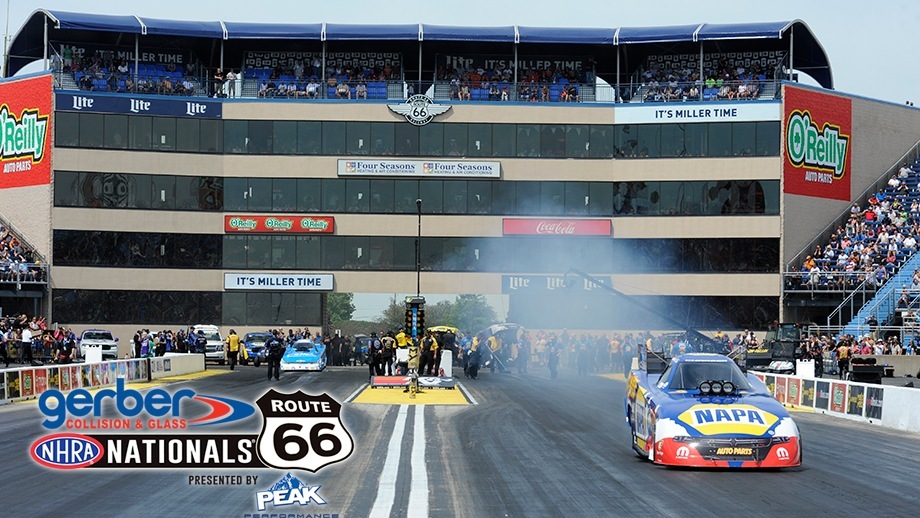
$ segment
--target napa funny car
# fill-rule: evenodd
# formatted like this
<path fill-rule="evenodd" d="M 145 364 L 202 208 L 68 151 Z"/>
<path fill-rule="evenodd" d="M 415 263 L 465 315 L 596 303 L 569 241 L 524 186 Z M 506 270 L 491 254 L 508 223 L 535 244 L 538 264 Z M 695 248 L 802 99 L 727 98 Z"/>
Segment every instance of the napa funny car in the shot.
<path fill-rule="evenodd" d="M 288 345 L 282 357 L 280 364 L 281 371 L 321 371 L 325 369 L 327 361 L 326 347 L 323 343 L 318 343 L 305 339 L 300 339 Z"/>
<path fill-rule="evenodd" d="M 638 369 L 630 371 L 625 402 L 627 421 L 630 428 L 632 447 L 636 453 L 658 464 L 673 466 L 734 468 L 771 468 L 800 466 L 802 457 L 800 435 L 797 427 L 786 410 L 767 390 L 763 383 L 752 374 L 745 374 L 730 357 L 718 354 L 693 353 L 685 354 L 667 360 L 641 350 Z"/>
<path fill-rule="evenodd" d="M 252 332 L 246 334 L 243 339 L 243 345 L 247 351 L 248 359 L 240 362 L 245 364 L 252 360 L 254 367 L 259 367 L 261 363 L 265 361 L 265 343 L 274 336 L 269 332 Z"/>

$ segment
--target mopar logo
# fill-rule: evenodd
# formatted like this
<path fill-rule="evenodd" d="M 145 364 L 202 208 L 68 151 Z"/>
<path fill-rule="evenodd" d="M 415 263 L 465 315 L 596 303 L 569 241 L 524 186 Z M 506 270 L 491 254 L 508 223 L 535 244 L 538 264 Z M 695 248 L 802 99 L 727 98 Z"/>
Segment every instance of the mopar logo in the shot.
<path fill-rule="evenodd" d="M 789 454 L 788 450 L 785 448 L 781 447 L 776 450 L 776 454 L 779 460 L 789 460 L 790 455 Z"/>
<path fill-rule="evenodd" d="M 77 434 L 63 433 L 46 436 L 36 441 L 30 449 L 31 456 L 36 462 L 46 467 L 60 469 L 75 469 L 92 465 L 102 458 L 103 452 L 102 444 L 94 438 Z"/>
<path fill-rule="evenodd" d="M 676 454 L 676 458 L 681 459 L 688 459 L 690 454 L 690 452 L 689 448 L 685 446 L 682 446 L 677 449 Z"/>

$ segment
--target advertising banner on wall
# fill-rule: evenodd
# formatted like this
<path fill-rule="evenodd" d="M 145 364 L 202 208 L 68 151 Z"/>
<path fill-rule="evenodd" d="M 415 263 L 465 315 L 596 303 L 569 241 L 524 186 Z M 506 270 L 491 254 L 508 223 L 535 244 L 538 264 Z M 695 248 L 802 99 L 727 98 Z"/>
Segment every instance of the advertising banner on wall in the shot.
<path fill-rule="evenodd" d="M 780 121 L 780 107 L 779 103 L 744 102 L 740 103 L 726 102 L 719 102 L 710 104 L 692 103 L 658 103 L 652 106 L 644 105 L 618 105 L 614 113 L 614 124 L 665 124 L 745 122 Z"/>
<path fill-rule="evenodd" d="M 612 236 L 612 222 L 608 219 L 533 219 L 503 218 L 503 235 L 535 235 Z"/>
<path fill-rule="evenodd" d="M 278 274 L 224 273 L 225 290 L 268 290 L 277 291 L 281 290 L 288 291 L 330 291 L 334 289 L 334 274 Z"/>
<path fill-rule="evenodd" d="M 191 101 L 178 99 L 168 99 L 135 95 L 109 93 L 95 94 L 82 91 L 78 93 L 56 93 L 56 110 L 67 111 L 120 114 L 154 115 L 159 116 L 204 118 L 213 119 L 222 118 L 222 104 L 217 102 L 198 100 Z"/>
<path fill-rule="evenodd" d="M 0 81 L 0 145 L 0 189 L 49 184 L 51 168 L 52 116 L 52 81 L 51 74 L 18 80 Z"/>
<path fill-rule="evenodd" d="M 601 289 L 601 287 L 586 279 L 579 277 L 551 276 L 538 275 L 502 275 L 502 293 L 506 294 L 517 293 L 545 293 L 560 290 L 582 292 L 586 292 Z M 609 276 L 592 276 L 597 282 L 607 286 L 611 286 L 611 280 Z"/>
<path fill-rule="evenodd" d="M 784 167 L 783 179 L 784 193 L 847 201 L 851 199 L 852 108 L 850 99 L 806 89 L 784 85 L 783 161 Z"/>
<path fill-rule="evenodd" d="M 338 160 L 338 175 L 342 176 L 417 177 L 449 177 L 472 178 L 500 178 L 501 174 L 500 162 L 448 161 L 379 160 L 378 160 Z"/>
<path fill-rule="evenodd" d="M 334 233 L 334 217 L 320 216 L 304 216 L 282 215 L 263 216 L 243 215 L 224 215 L 224 233 L 285 233 L 289 234 L 308 233 Z"/>

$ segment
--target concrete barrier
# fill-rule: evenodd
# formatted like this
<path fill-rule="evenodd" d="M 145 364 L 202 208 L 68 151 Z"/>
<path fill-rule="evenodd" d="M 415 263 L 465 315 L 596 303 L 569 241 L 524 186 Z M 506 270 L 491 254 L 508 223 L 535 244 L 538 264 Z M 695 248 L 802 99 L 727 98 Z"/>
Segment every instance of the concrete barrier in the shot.
<path fill-rule="evenodd" d="M 898 430 L 920 433 L 920 389 L 852 382 L 828 378 L 811 378 L 774 374 L 754 373 L 767 387 L 777 400 L 792 407 L 810 408 L 816 412 L 834 416 L 868 423 Z"/>
<path fill-rule="evenodd" d="M 159 379 L 165 377 L 198 372 L 205 370 L 205 356 L 201 354 L 192 354 L 168 353 L 162 357 L 156 357 L 150 358 L 150 369 L 151 379 Z"/>

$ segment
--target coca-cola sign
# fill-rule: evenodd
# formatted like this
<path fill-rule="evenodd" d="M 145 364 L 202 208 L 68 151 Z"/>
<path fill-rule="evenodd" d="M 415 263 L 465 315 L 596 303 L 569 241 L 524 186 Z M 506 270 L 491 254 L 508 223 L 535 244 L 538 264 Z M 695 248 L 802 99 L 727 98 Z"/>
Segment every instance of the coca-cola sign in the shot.
<path fill-rule="evenodd" d="M 612 236 L 612 222 L 608 219 L 526 219 L 504 218 L 503 223 L 503 235 L 542 235 L 565 236 Z"/>

